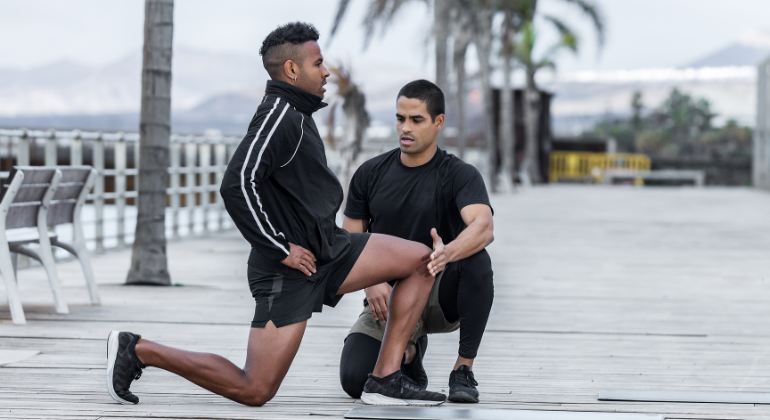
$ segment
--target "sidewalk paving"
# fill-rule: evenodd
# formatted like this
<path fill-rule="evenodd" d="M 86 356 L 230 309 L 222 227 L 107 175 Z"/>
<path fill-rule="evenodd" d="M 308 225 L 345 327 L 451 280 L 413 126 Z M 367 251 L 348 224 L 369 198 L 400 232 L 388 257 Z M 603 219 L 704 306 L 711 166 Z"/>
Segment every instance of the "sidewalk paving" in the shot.
<path fill-rule="evenodd" d="M 549 186 L 493 198 L 496 242 L 489 247 L 495 271 L 495 304 L 474 369 L 483 401 L 477 406 L 446 404 L 436 409 L 469 408 L 659 413 L 671 418 L 762 419 L 770 417 L 770 405 L 632 403 L 597 401 L 598 390 L 615 389 L 746 392 L 770 392 L 770 194 L 748 189 L 641 188 L 580 186 Z M 296 359 L 276 398 L 262 408 L 245 407 L 215 395 L 166 372 L 151 368 L 131 387 L 141 400 L 139 406 L 116 405 L 105 390 L 106 337 L 111 329 L 129 330 L 171 346 L 220 354 L 242 365 L 254 306 L 246 281 L 247 244 L 236 231 L 168 243 L 170 270 L 177 287 L 122 286 L 130 263 L 130 249 L 96 256 L 93 260 L 103 306 L 89 307 L 87 289 L 76 261 L 58 264 L 71 314 L 56 315 L 44 271 L 29 268 L 19 272 L 20 295 L 29 324 L 19 327 L 11 324 L 4 287 L 0 287 L 0 351 L 40 353 L 0 367 L 0 418 L 26 419 L 193 418 L 293 418 L 312 415 L 339 418 L 362 402 L 348 398 L 338 381 L 339 356 L 346 332 L 360 311 L 363 292 L 345 297 L 337 307 L 313 316 Z M 426 363 L 431 390 L 447 392 L 448 375 L 456 356 L 458 333 L 431 337 Z"/>

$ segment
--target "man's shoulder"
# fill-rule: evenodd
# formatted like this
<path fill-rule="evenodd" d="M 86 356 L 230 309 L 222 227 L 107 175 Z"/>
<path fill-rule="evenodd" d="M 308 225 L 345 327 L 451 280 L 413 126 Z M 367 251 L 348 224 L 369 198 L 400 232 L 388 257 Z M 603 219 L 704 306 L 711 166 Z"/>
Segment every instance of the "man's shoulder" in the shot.
<path fill-rule="evenodd" d="M 388 165 L 393 162 L 393 158 L 398 156 L 399 148 L 394 149 L 386 152 L 369 159 L 362 164 L 359 168 L 358 172 L 363 173 L 369 173 L 377 170 Z"/>
<path fill-rule="evenodd" d="M 264 97 L 258 106 L 250 124 L 250 129 L 255 131 L 279 124 L 281 130 L 294 127 L 299 131 L 302 119 L 306 118 L 303 114 L 292 106 L 284 99 L 278 96 L 269 95 Z"/>
<path fill-rule="evenodd" d="M 480 173 L 476 167 L 469 163 L 468 163 L 456 156 L 443 150 L 439 150 L 442 155 L 439 163 L 438 168 L 447 175 L 462 176 L 471 176 L 480 175 Z"/>

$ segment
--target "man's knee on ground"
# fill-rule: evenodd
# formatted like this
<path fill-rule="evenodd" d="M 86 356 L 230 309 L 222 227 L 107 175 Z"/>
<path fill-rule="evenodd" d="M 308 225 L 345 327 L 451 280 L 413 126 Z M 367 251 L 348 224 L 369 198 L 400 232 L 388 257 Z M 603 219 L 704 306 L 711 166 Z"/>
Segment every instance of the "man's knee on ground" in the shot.
<path fill-rule="evenodd" d="M 368 378 L 368 374 L 355 367 L 347 366 L 341 366 L 340 373 L 340 380 L 343 390 L 351 397 L 357 399 L 361 397 L 365 383 Z"/>
<path fill-rule="evenodd" d="M 273 398 L 277 391 L 278 387 L 274 387 L 267 385 L 253 385 L 243 390 L 235 401 L 248 406 L 257 407 L 262 406 Z"/>
<path fill-rule="evenodd" d="M 364 385 L 368 378 L 368 374 L 372 372 L 376 364 L 377 358 L 381 344 L 379 340 L 362 333 L 352 333 L 346 338 L 340 361 L 340 382 L 343 389 L 347 394 L 353 398 L 360 398 L 363 391 Z"/>

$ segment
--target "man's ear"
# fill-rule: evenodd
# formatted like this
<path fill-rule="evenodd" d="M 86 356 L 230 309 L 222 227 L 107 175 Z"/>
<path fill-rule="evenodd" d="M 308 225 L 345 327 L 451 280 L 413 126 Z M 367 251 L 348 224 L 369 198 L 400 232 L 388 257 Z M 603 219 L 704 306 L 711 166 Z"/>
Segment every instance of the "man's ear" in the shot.
<path fill-rule="evenodd" d="M 294 80 L 299 77 L 300 74 L 299 67 L 294 61 L 290 60 L 286 60 L 284 63 L 283 68 L 284 73 L 289 80 Z"/>
<path fill-rule="evenodd" d="M 437 129 L 441 129 L 443 126 L 445 122 L 445 115 L 443 114 L 438 114 L 435 119 L 435 123 L 437 127 Z"/>

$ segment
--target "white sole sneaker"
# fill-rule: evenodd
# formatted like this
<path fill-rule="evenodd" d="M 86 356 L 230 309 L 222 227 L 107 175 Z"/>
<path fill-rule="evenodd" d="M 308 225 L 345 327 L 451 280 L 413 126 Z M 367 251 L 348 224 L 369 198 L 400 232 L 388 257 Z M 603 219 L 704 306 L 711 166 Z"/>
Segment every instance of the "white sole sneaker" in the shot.
<path fill-rule="evenodd" d="M 108 390 L 112 398 L 122 404 L 133 405 L 136 404 L 119 397 L 114 390 L 113 383 L 113 373 L 119 347 L 119 335 L 120 331 L 113 331 L 108 335 L 107 352 L 108 359 L 107 364 L 107 384 Z"/>
<path fill-rule="evenodd" d="M 415 400 L 394 398 L 376 393 L 369 393 L 363 392 L 360 399 L 366 404 L 370 405 L 387 406 L 433 406 L 442 404 L 444 401 Z"/>

